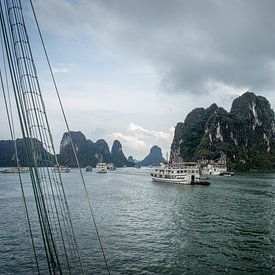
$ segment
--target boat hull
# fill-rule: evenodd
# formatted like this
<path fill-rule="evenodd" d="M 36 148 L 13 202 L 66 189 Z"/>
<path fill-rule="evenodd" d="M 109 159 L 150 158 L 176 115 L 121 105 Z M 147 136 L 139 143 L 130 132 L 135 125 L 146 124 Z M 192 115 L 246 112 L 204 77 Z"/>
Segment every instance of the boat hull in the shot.
<path fill-rule="evenodd" d="M 155 182 L 167 183 L 182 184 L 187 185 L 191 185 L 191 180 L 183 179 L 170 179 L 166 178 L 152 177 L 152 181 Z"/>
<path fill-rule="evenodd" d="M 107 173 L 107 170 L 98 170 L 95 172 L 99 173 L 103 173 L 101 174 L 106 173 Z"/>
<path fill-rule="evenodd" d="M 1 173 L 10 173 L 8 174 L 13 173 L 27 173 L 29 172 L 29 168 L 19 167 L 19 170 L 18 167 L 13 167 L 11 168 L 6 168 L 1 171 Z"/>

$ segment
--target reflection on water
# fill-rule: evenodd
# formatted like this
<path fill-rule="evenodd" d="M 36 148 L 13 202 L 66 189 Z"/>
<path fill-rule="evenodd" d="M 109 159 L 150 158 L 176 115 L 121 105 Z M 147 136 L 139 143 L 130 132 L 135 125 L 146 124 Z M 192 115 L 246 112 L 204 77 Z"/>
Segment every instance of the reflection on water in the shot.
<path fill-rule="evenodd" d="M 111 269 L 113 274 L 215 274 L 223 272 L 242 274 L 253 272 L 260 274 L 275 274 L 275 174 L 241 174 L 234 177 L 216 177 L 211 179 L 212 184 L 208 187 L 159 184 L 151 182 L 149 169 L 124 168 L 107 174 L 85 173 L 86 180 L 92 203 Z M 30 273 L 31 254 L 29 250 L 28 236 L 23 218 L 22 203 L 17 174 L 0 174 L 0 254 L 1 252 L 0 265 L 1 274 L 20 273 Z M 71 173 L 63 175 L 65 190 L 71 210 L 75 228 L 87 273 L 106 274 L 104 264 L 90 216 L 77 170 L 73 169 Z M 37 218 L 32 198 L 32 191 L 28 176 L 24 174 L 24 183 L 31 211 L 32 223 L 36 224 L 34 229 L 36 241 L 41 242 Z M 39 249 L 40 257 L 44 257 L 43 250 Z"/>

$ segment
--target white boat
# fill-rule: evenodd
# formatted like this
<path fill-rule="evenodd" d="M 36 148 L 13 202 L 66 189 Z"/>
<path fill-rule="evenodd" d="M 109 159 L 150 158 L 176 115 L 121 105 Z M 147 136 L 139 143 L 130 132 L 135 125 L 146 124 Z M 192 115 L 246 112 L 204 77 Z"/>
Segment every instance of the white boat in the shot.
<path fill-rule="evenodd" d="M 107 164 L 105 163 L 98 163 L 96 166 L 96 172 L 99 173 L 107 173 Z"/>
<path fill-rule="evenodd" d="M 151 173 L 152 179 L 153 181 L 158 182 L 170 183 L 187 184 L 193 184 L 197 182 L 199 182 L 200 176 L 199 169 L 197 163 L 193 162 L 182 162 L 184 163 L 165 164 L 161 164 L 161 166 L 155 168 L 154 172 Z"/>
<path fill-rule="evenodd" d="M 5 168 L 0 172 L 5 173 L 27 173 L 29 172 L 29 168 L 25 167 L 13 167 L 9 168 Z"/>
<path fill-rule="evenodd" d="M 203 173 L 201 174 L 208 175 L 219 175 L 227 172 L 227 168 L 226 165 L 220 164 L 208 164 L 207 166 L 203 167 L 201 171 Z"/>
<path fill-rule="evenodd" d="M 56 165 L 53 167 L 53 171 L 57 173 L 59 172 L 60 173 L 68 173 L 70 172 L 70 168 L 66 166 L 60 165 Z"/>
<path fill-rule="evenodd" d="M 225 154 L 223 153 L 221 153 L 221 157 L 215 160 L 211 160 L 205 159 L 200 161 L 200 163 L 201 173 L 204 175 L 210 175 L 214 176 L 219 175 L 223 175 L 227 174 L 228 170 L 227 169 L 227 159 Z"/>
<path fill-rule="evenodd" d="M 116 168 L 113 163 L 108 163 L 107 165 L 107 169 L 110 171 L 115 171 L 116 169 Z"/>

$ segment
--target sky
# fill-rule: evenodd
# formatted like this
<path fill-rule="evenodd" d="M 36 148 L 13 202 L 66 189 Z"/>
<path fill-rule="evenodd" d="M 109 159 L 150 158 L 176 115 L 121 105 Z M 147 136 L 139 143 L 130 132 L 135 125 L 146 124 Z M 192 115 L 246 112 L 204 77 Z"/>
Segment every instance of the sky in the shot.
<path fill-rule="evenodd" d="M 265 96 L 270 102 L 273 109 L 275 105 L 275 18 L 273 14 L 275 7 L 275 2 L 271 0 L 199 0 L 186 1 L 182 0 L 57 0 L 33 0 L 34 5 L 71 130 L 80 131 L 89 139 L 95 141 L 102 138 L 106 140 L 111 148 L 114 139 L 118 139 L 122 144 L 125 155 L 140 159 L 145 157 L 153 145 L 161 146 L 164 156 L 170 149 L 175 124 L 184 120 L 187 114 L 196 107 L 207 107 L 214 102 L 229 111 L 233 99 L 248 90 L 257 94 Z M 23 1 L 24 13 L 48 116 L 56 147 L 58 147 L 63 134 L 66 130 L 51 80 L 28 1 Z M 0 139 L 9 139 L 9 134 L 2 94 L 0 94 Z"/>

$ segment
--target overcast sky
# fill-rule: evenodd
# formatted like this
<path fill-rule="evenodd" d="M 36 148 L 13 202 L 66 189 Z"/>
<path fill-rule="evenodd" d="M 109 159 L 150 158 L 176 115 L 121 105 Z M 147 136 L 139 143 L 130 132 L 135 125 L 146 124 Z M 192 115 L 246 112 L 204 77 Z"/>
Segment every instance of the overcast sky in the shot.
<path fill-rule="evenodd" d="M 113 139 L 119 139 L 127 156 L 132 155 L 138 159 L 142 159 L 153 145 L 160 145 L 164 155 L 169 150 L 173 135 L 173 127 L 178 122 L 184 120 L 188 112 L 197 107 L 206 107 L 215 102 L 229 111 L 233 98 L 248 90 L 267 97 L 274 109 L 275 103 L 275 15 L 275 1 L 241 0 L 222 1 L 218 0 L 185 1 L 181 0 L 123 0 L 35 0 L 34 4 L 54 71 L 71 129 L 82 131 L 86 137 L 94 141 L 103 137 L 111 147 Z M 58 146 L 65 129 L 45 61 L 42 57 L 42 50 L 27 1 L 23 1 L 26 20 L 39 74 L 42 89 L 55 142 Z M 0 100 L 0 119 L 1 125 L 0 140 L 9 138 L 7 122 L 4 111 L 2 94 Z"/>

